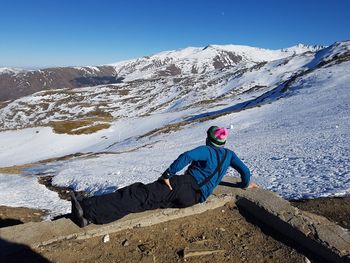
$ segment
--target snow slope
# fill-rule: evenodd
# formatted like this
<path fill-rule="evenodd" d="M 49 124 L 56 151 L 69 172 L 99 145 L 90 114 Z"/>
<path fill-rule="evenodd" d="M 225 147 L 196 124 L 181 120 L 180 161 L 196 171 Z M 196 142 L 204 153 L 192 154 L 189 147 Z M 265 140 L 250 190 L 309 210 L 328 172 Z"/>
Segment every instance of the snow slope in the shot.
<path fill-rule="evenodd" d="M 80 135 L 55 134 L 50 127 L 40 127 L 17 130 L 12 130 L 0 132 L 0 167 L 7 167 L 15 165 L 21 165 L 36 162 L 43 160 L 65 156 L 74 153 L 94 153 L 107 150 L 113 144 L 127 140 L 132 137 L 136 137 L 147 133 L 163 126 L 170 122 L 177 121 L 185 112 L 157 114 L 151 116 L 140 118 L 129 118 L 113 122 L 109 129 L 102 130 L 92 134 Z"/>
<path fill-rule="evenodd" d="M 46 210 L 50 212 L 48 218 L 56 216 L 61 214 L 65 214 L 70 212 L 70 205 L 68 201 L 62 200 L 58 197 L 58 194 L 47 189 L 45 186 L 38 183 L 37 177 L 33 176 L 27 176 L 8 174 L 0 174 L 0 187 L 1 191 L 0 198 L 0 205 L 6 205 L 16 207 L 29 207 Z"/>
<path fill-rule="evenodd" d="M 10 129 L 46 125 L 51 121 L 79 118 L 97 110 L 107 112 L 116 118 L 127 118 L 158 113 L 185 111 L 189 114 L 193 115 L 209 108 L 214 109 L 225 105 L 229 106 L 239 101 L 245 101 L 261 95 L 277 86 L 310 66 L 315 61 L 316 52 L 306 52 L 291 56 L 283 57 L 292 54 L 291 51 L 271 51 L 248 47 L 226 46 L 220 46 L 221 50 L 230 48 L 237 51 L 244 51 L 253 58 L 270 60 L 274 58 L 279 58 L 271 61 L 243 63 L 233 66 L 199 74 L 168 76 L 127 82 L 111 85 L 103 85 L 92 87 L 54 90 L 38 92 L 32 95 L 15 100 L 0 110 L 0 129 Z M 185 56 L 184 62 L 188 66 L 182 65 L 181 69 L 190 68 L 198 63 L 212 62 L 214 57 L 209 54 L 203 55 L 203 51 L 196 61 L 193 57 L 195 53 L 191 47 L 191 52 L 174 52 L 180 57 Z M 170 51 L 160 56 L 163 60 L 176 58 Z M 322 61 L 325 57 L 320 56 L 316 61 Z M 188 60 L 188 53 L 192 55 L 192 60 Z M 206 50 L 215 48 L 210 46 Z M 140 70 L 139 74 L 146 74 Z M 247 51 L 251 50 L 252 54 Z"/>
<path fill-rule="evenodd" d="M 111 64 L 115 68 L 118 75 L 124 77 L 128 81 L 137 79 L 154 77 L 162 67 L 166 69 L 171 63 L 182 72 L 181 73 L 186 75 L 202 73 L 207 73 L 215 69 L 239 64 L 256 63 L 276 60 L 308 52 L 315 52 L 325 47 L 321 46 L 310 46 L 299 44 L 289 48 L 276 50 L 272 50 L 240 45 L 209 45 L 205 47 L 190 47 L 182 49 L 161 52 L 151 56 L 147 56 L 133 60 L 123 61 Z"/>
<path fill-rule="evenodd" d="M 350 67 L 350 61 L 346 65 L 336 66 L 331 72 L 326 68 L 313 73 L 308 76 L 297 81 L 290 89 L 288 96 L 273 103 L 241 112 L 228 115 L 212 121 L 194 124 L 187 128 L 167 135 L 156 136 L 150 140 L 134 142 L 135 146 L 143 143 L 152 145 L 134 152 L 128 152 L 116 155 L 103 155 L 94 161 L 88 160 L 80 160 L 70 161 L 56 170 L 56 176 L 53 182 L 58 185 L 75 187 L 79 190 L 83 190 L 94 193 L 100 193 L 121 187 L 139 180 L 146 183 L 156 179 L 178 155 L 184 151 L 200 145 L 204 143 L 206 129 L 211 125 L 233 126 L 228 144 L 229 148 L 236 150 L 237 154 L 242 157 L 251 169 L 255 180 L 265 188 L 275 191 L 287 198 L 312 198 L 322 196 L 350 194 L 350 169 L 348 165 L 350 158 L 350 97 L 349 86 L 350 76 L 346 73 Z"/>
<path fill-rule="evenodd" d="M 194 107 L 190 104 L 201 90 L 192 93 L 161 110 L 152 110 L 146 115 L 142 115 L 142 111 L 130 113 L 132 118 L 126 116 L 115 121 L 109 130 L 104 130 L 92 135 L 74 136 L 53 134 L 49 128 L 34 128 L 0 133 L 0 155 L 1 165 L 12 164 L 21 164 L 75 152 L 96 152 L 96 156 L 84 157 L 38 165 L 25 170 L 26 177 L 1 175 L 1 189 L 11 189 L 17 193 L 21 193 L 21 189 L 33 188 L 37 189 L 41 187 L 32 178 L 21 185 L 20 180 L 38 174 L 54 175 L 53 184 L 60 186 L 66 186 L 96 194 L 109 192 L 137 181 L 148 183 L 158 178 L 177 156 L 183 152 L 204 143 L 207 128 L 212 125 L 232 127 L 227 145 L 239 155 L 252 171 L 253 179 L 263 187 L 276 192 L 286 198 L 313 198 L 323 196 L 341 196 L 350 194 L 350 169 L 348 165 L 350 158 L 350 80 L 349 41 L 339 43 L 315 53 L 303 54 L 271 61 L 240 75 L 230 75 L 225 83 L 218 82 L 211 88 L 225 97 L 219 103 Z M 50 202 L 27 195 L 16 194 L 15 202 L 7 197 L 11 194 L 7 191 L 0 191 L 0 204 L 13 206 L 20 205 L 37 208 L 46 208 L 54 215 L 67 212 L 70 203 L 63 202 L 53 195 L 47 198 Z M 172 126 L 164 133 L 154 133 L 139 137 L 154 129 L 165 127 L 191 115 L 201 117 L 216 114 L 215 110 L 225 114 L 212 120 L 193 121 L 187 125 L 178 127 Z M 248 101 L 260 102 L 251 108 L 241 107 L 242 111 L 231 111 L 239 105 Z M 177 90 L 173 89 L 161 97 L 165 99 Z M 236 171 L 230 170 L 229 175 L 239 176 Z M 239 89 L 243 90 L 239 95 L 234 93 Z M 44 147 L 38 147 L 42 141 Z"/>

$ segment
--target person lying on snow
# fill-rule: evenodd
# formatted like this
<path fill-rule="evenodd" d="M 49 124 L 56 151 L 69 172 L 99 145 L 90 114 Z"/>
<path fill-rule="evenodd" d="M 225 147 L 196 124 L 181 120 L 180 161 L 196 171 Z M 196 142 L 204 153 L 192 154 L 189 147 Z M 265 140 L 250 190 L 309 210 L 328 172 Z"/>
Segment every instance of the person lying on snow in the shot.
<path fill-rule="evenodd" d="M 251 173 L 247 167 L 232 150 L 224 148 L 225 143 L 228 135 L 228 130 L 222 127 L 212 126 L 207 131 L 206 145 L 200 146 L 184 153 L 179 156 L 162 175 L 157 181 L 148 184 L 136 183 L 120 189 L 112 193 L 100 196 L 96 196 L 77 200 L 76 196 L 72 192 L 71 196 L 72 208 L 72 220 L 82 228 L 90 223 L 99 224 L 105 224 L 119 219 L 130 213 L 142 212 L 142 211 L 160 208 L 182 208 L 191 206 L 200 202 L 205 202 L 214 189 L 221 181 L 230 166 L 239 172 L 242 180 L 240 184 L 240 188 L 253 188 L 258 186 L 250 181 Z M 176 175 L 176 173 L 188 165 L 190 164 L 184 175 Z"/>

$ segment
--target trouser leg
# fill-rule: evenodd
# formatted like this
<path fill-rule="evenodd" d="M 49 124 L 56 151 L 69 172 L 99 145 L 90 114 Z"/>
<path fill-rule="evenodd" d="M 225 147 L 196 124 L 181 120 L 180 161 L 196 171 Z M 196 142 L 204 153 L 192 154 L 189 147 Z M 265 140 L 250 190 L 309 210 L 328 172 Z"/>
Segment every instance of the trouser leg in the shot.
<path fill-rule="evenodd" d="M 172 178 L 171 177 L 171 182 L 173 190 L 174 191 L 171 191 L 173 194 L 171 199 L 172 207 L 175 207 L 182 208 L 191 206 L 199 202 L 200 196 L 200 192 L 199 187 L 193 177 L 189 175 L 179 175 L 181 176 L 176 176 Z"/>
<path fill-rule="evenodd" d="M 82 201 L 82 205 L 84 212 L 84 217 L 93 222 L 99 224 L 105 224 L 121 218 L 130 213 L 140 212 L 151 209 L 177 207 L 185 207 L 190 206 L 198 202 L 199 198 L 198 194 L 196 193 L 197 187 L 194 180 L 191 176 L 176 176 L 170 179 L 173 188 L 172 192 L 161 180 L 148 184 L 136 183 L 120 189 L 113 193 L 105 195 L 88 198 Z"/>

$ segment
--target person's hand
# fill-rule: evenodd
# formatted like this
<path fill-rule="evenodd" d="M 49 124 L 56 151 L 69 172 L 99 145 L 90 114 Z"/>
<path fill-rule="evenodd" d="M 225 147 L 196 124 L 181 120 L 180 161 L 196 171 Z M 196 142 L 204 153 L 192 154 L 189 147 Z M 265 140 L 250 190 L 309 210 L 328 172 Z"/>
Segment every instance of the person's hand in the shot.
<path fill-rule="evenodd" d="M 163 178 L 164 183 L 167 185 L 171 192 L 173 190 L 171 184 L 170 185 L 170 180 L 169 179 L 165 179 Z"/>
<path fill-rule="evenodd" d="M 246 188 L 249 189 L 258 188 L 259 187 L 256 183 L 252 181 L 253 182 L 250 182 L 249 186 Z"/>

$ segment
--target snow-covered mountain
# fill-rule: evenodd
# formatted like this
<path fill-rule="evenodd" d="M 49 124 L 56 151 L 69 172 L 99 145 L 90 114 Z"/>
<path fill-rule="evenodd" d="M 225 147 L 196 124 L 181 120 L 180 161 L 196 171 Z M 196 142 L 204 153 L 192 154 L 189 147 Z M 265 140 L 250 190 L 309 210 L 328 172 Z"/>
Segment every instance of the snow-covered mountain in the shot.
<path fill-rule="evenodd" d="M 136 181 L 151 182 L 182 152 L 203 143 L 206 129 L 212 125 L 232 126 L 227 147 L 235 150 L 252 171 L 253 177 L 262 187 L 275 191 L 287 198 L 350 195 L 350 172 L 348 164 L 350 160 L 350 86 L 350 41 L 341 41 L 327 47 L 307 47 L 300 45 L 283 50 L 275 51 L 236 46 L 209 46 L 205 48 L 191 48 L 175 51 L 163 52 L 152 56 L 109 65 L 120 82 L 88 87 L 45 90 L 11 101 L 4 101 L 0 107 L 0 167 L 26 164 L 46 160 L 43 164 L 34 164 L 22 174 L 46 174 L 54 176 L 53 183 L 59 186 L 66 186 L 96 194 L 108 192 Z M 32 177 L 28 177 L 0 174 L 0 204 L 19 205 L 50 209 L 53 214 L 64 213 L 70 206 L 37 185 Z M 55 158 L 83 152 L 83 155 L 65 160 L 55 160 Z M 9 203 L 7 196 L 17 185 L 21 186 Z M 41 189 L 43 201 L 38 201 L 36 189 Z M 64 128 L 72 135 L 64 134 Z M 87 129 L 92 133 L 84 134 Z"/>
<path fill-rule="evenodd" d="M 24 71 L 26 70 L 16 68 L 0 67 L 0 74 L 16 74 Z"/>
<path fill-rule="evenodd" d="M 119 62 L 109 65 L 82 67 L 49 68 L 40 70 L 22 70 L 7 68 L 0 68 L 0 101 L 12 100 L 35 93 L 42 90 L 47 90 L 67 88 L 75 88 L 117 83 L 123 80 L 127 81 L 139 79 L 160 78 L 170 76 L 187 76 L 197 74 L 204 74 L 212 71 L 243 64 L 252 65 L 262 62 L 274 60 L 306 52 L 313 52 L 322 48 L 321 46 L 308 46 L 300 44 L 294 47 L 278 50 L 269 50 L 245 46 L 231 45 L 212 45 L 196 48 L 192 47 L 171 51 L 167 51 L 137 59 Z"/>
<path fill-rule="evenodd" d="M 281 84 L 299 72 L 307 69 L 306 65 L 314 58 L 317 51 L 322 50 L 320 46 L 309 46 L 301 45 L 281 50 L 269 50 L 250 47 L 233 45 L 219 46 L 212 45 L 204 48 L 189 48 L 173 51 L 162 52 L 149 57 L 126 61 L 103 67 L 67 68 L 48 69 L 34 73 L 24 73 L 33 75 L 40 74 L 39 80 L 43 81 L 45 75 L 62 77 L 59 81 L 62 85 L 59 89 L 44 91 L 13 101 L 2 102 L 3 107 L 0 111 L 0 129 L 8 129 L 30 127 L 37 125 L 46 125 L 51 121 L 81 118 L 103 114 L 116 118 L 133 117 L 155 113 L 179 111 L 187 110 L 186 116 L 199 113 L 205 108 L 209 107 L 213 109 L 219 104 L 222 109 L 223 105 L 229 106 L 235 102 L 259 95 Z M 85 80 L 89 83 L 102 80 L 111 81 L 112 84 L 80 88 L 66 87 L 64 76 L 70 75 L 69 82 L 72 86 L 72 80 L 71 70 L 76 74 L 84 72 L 84 76 L 80 80 Z M 22 75 L 14 74 L 20 81 Z M 107 72 L 112 75 L 106 76 Z"/>
<path fill-rule="evenodd" d="M 241 65 L 251 66 L 260 63 L 280 59 L 307 52 L 314 52 L 323 48 L 322 46 L 308 46 L 299 44 L 296 46 L 278 50 L 271 50 L 239 45 L 209 45 L 205 47 L 188 47 L 188 48 L 162 52 L 152 56 L 148 56 L 134 60 L 124 61 L 112 64 L 115 68 L 118 75 L 128 80 L 132 80 L 140 78 L 153 77 L 159 77 L 168 76 L 202 74 L 221 69 Z"/>

